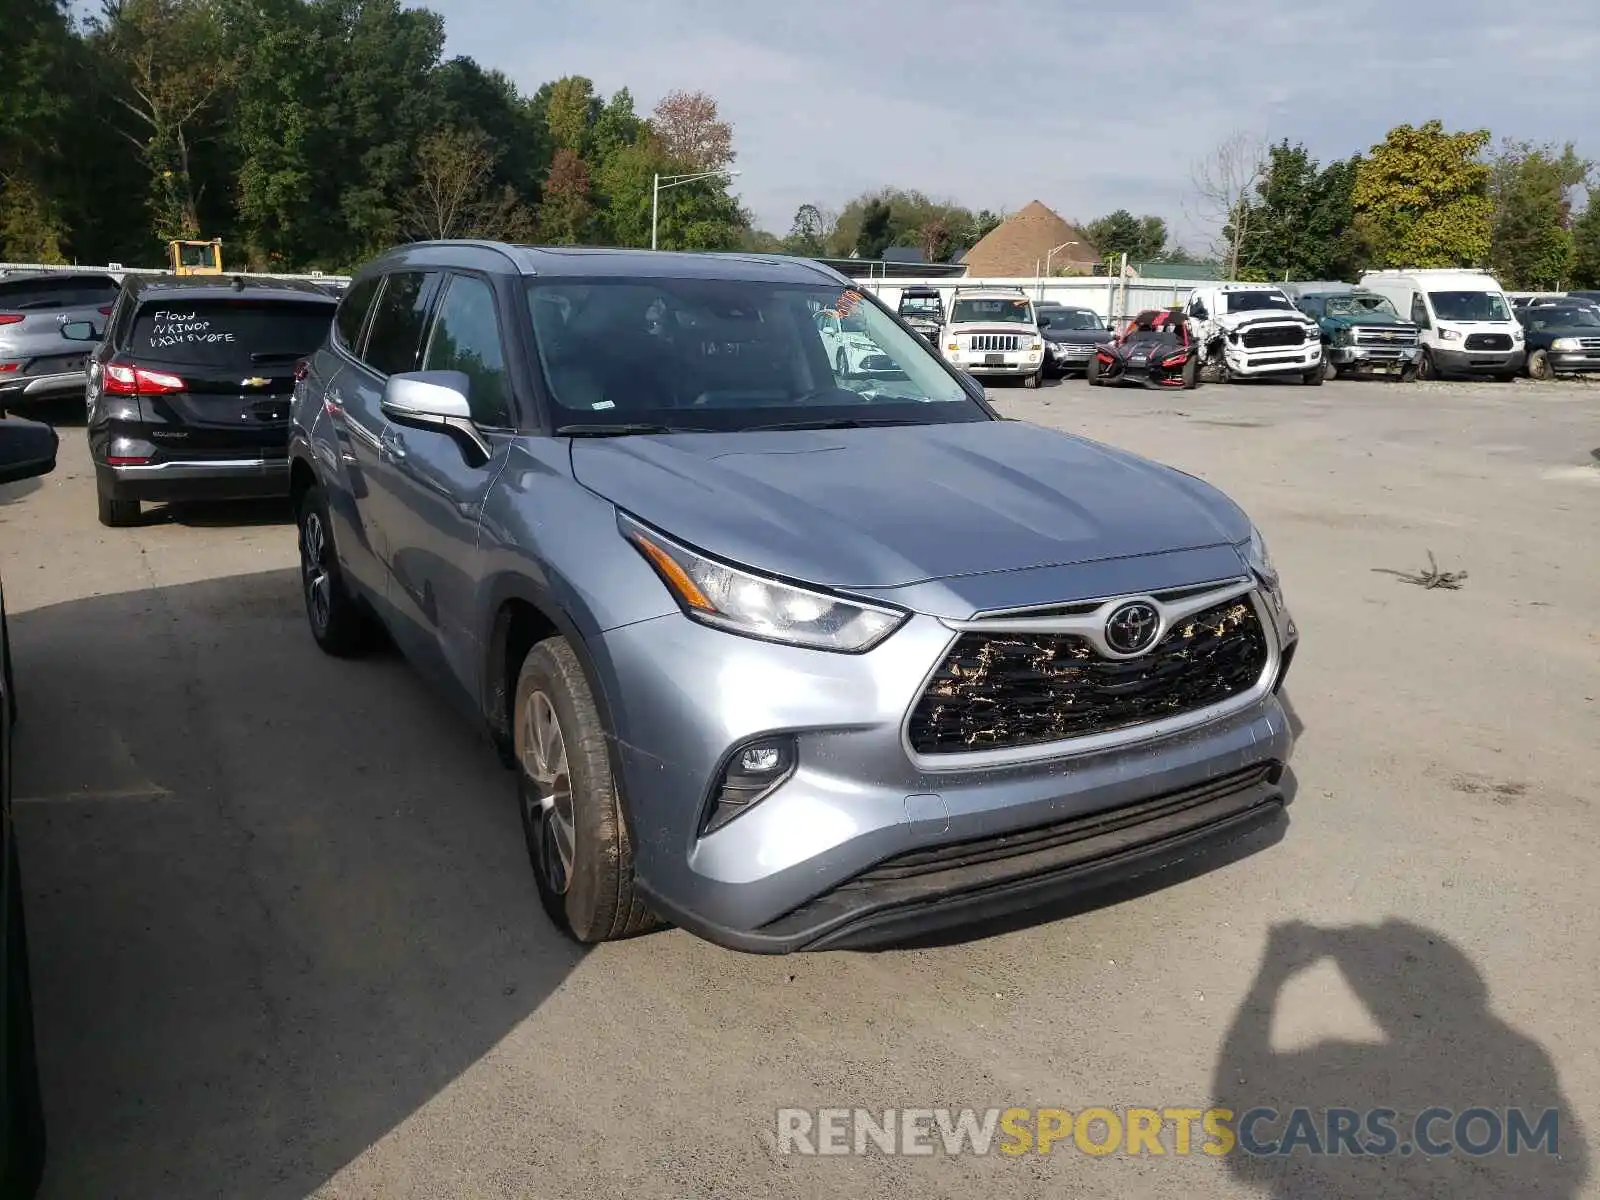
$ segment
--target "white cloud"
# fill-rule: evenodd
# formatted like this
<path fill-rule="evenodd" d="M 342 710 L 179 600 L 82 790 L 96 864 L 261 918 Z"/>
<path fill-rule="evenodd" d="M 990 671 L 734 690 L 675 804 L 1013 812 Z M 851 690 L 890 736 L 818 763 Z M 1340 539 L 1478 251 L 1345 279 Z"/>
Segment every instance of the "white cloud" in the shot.
<path fill-rule="evenodd" d="M 447 22 L 449 49 L 506 71 L 527 91 L 564 73 L 586 74 L 606 93 L 627 85 L 643 111 L 674 86 L 707 90 L 735 125 L 740 193 L 764 226 L 783 232 L 801 202 L 836 206 L 867 188 L 896 183 L 979 207 L 1015 209 L 1037 197 L 1068 217 L 1089 218 L 1117 207 L 1160 213 L 1190 241 L 1201 233 L 1185 215 L 1191 163 L 1235 128 L 1303 142 L 1323 160 L 1363 151 L 1395 124 L 1439 118 L 1452 128 L 1489 127 L 1497 137 L 1575 142 L 1599 157 L 1592 118 L 1600 111 L 1600 27 L 1592 0 L 1545 0 L 1526 23 L 1495 0 L 1349 0 L 1315 7 L 1286 0 L 1165 0 L 1142 15 L 1066 0 L 949 0 L 919 7 L 892 0 L 815 0 L 798 6 L 747 0 L 542 0 L 521 20 L 493 0 L 432 0 Z"/>

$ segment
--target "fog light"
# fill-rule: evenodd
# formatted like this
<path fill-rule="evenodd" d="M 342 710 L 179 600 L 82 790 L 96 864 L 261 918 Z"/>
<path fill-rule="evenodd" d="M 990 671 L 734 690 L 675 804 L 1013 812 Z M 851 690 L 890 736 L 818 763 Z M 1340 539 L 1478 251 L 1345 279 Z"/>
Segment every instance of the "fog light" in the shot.
<path fill-rule="evenodd" d="M 764 738 L 747 743 L 730 754 L 715 784 L 700 831 L 702 836 L 720 828 L 761 801 L 791 776 L 798 761 L 794 738 L 786 736 Z"/>

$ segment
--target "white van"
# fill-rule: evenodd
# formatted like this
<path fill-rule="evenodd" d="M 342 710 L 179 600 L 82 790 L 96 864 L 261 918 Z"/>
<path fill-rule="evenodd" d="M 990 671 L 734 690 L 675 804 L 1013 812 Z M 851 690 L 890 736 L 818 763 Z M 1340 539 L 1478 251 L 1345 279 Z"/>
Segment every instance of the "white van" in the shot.
<path fill-rule="evenodd" d="M 1387 297 L 1399 312 L 1420 327 L 1424 353 L 1418 367 L 1420 378 L 1437 378 L 1449 375 L 1487 375 L 1509 381 L 1521 371 L 1526 355 L 1523 332 L 1507 295 L 1493 276 L 1483 271 L 1450 269 L 1446 270 L 1387 270 L 1366 272 L 1361 278 L 1359 286 Z"/>

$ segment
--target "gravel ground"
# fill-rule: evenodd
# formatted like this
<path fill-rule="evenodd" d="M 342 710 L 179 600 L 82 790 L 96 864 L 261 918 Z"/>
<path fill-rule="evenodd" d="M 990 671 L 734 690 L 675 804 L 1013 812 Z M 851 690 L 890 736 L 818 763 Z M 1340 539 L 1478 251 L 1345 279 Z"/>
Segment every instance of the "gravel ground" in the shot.
<path fill-rule="evenodd" d="M 1253 513 L 1272 546 L 1305 636 L 1288 688 L 1303 735 L 1294 764 L 1301 790 L 1281 840 L 1069 917 L 958 943 L 877 953 L 761 958 L 734 955 L 674 931 L 582 953 L 558 940 L 539 913 L 507 776 L 475 733 L 394 658 L 339 664 L 318 654 L 303 626 L 287 515 L 272 505 L 165 512 L 132 531 L 99 528 L 81 431 L 68 425 L 56 474 L 0 492 L 0 545 L 22 707 L 14 774 L 51 1151 L 46 1197 L 608 1197 L 1449 1196 L 1456 1200 L 1599 1195 L 1586 1127 L 1600 1119 L 1600 1037 L 1594 1022 L 1600 888 L 1591 869 L 1600 772 L 1599 389 L 1577 385 L 1208 386 L 1194 392 L 1092 391 L 1078 382 L 994 393 L 1007 414 L 1124 445 L 1220 484 Z M 1067 1140 L 1050 1155 L 804 1158 L 775 1152 L 778 1107 L 1215 1106 L 1557 1107 L 1560 1156 L 1336 1158 L 1275 1163 L 1228 1155 L 1086 1155 Z M 1374 569 L 1418 570 L 1429 553 L 1469 577 L 1460 591 L 1425 590 Z"/>

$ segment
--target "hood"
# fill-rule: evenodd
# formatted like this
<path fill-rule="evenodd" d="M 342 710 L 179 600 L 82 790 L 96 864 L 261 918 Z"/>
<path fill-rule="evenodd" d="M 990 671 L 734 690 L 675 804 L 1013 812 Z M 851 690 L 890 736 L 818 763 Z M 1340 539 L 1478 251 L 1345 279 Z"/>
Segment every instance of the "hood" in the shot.
<path fill-rule="evenodd" d="M 1230 331 L 1237 331 L 1260 325 L 1281 324 L 1292 324 L 1315 328 L 1318 322 L 1297 309 L 1276 309 L 1272 310 L 1252 310 L 1247 312 L 1217 314 L 1214 319 L 1217 325 Z"/>
<path fill-rule="evenodd" d="M 1418 328 L 1414 323 L 1395 314 L 1379 312 L 1357 315 L 1326 315 L 1321 319 L 1323 323 L 1338 328 L 1362 326 L 1387 326 L 1399 329 L 1413 330 Z"/>
<path fill-rule="evenodd" d="M 1024 323 L 971 322 L 967 323 L 954 323 L 946 321 L 944 326 L 949 332 L 963 335 L 976 334 L 1013 334 L 1036 337 L 1040 334 L 1036 325 Z"/>
<path fill-rule="evenodd" d="M 1043 331 L 1045 337 L 1048 341 L 1072 344 L 1098 344 L 1112 340 L 1116 335 L 1109 330 L 1075 329 L 1056 329 L 1052 327 Z"/>
<path fill-rule="evenodd" d="M 929 579 L 1105 560 L 1238 542 L 1249 536 L 1250 522 L 1232 501 L 1197 479 L 1122 451 L 1019 421 L 984 422 L 848 430 L 689 434 L 573 440 L 572 463 L 576 480 L 631 514 L 704 551 L 767 572 L 838 588 L 894 587 Z"/>

